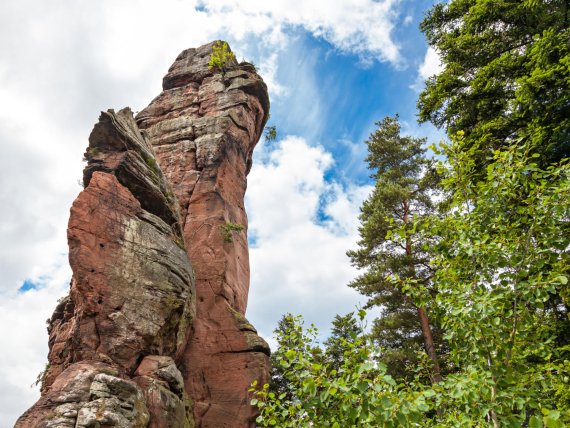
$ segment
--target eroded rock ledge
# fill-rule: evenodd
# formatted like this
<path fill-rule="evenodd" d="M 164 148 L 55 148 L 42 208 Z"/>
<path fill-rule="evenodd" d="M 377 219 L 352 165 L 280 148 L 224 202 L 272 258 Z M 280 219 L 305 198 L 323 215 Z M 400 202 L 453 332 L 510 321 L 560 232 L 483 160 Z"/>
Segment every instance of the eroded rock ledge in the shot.
<path fill-rule="evenodd" d="M 255 410 L 249 405 L 248 387 L 254 379 L 265 383 L 269 368 L 269 348 L 245 317 L 249 285 L 249 262 L 247 240 L 247 218 L 244 207 L 247 174 L 251 166 L 252 153 L 267 120 L 269 105 L 266 86 L 250 64 L 230 63 L 224 76 L 207 68 L 213 43 L 181 53 L 163 80 L 163 92 L 134 119 L 130 109 L 103 112 L 89 137 L 83 190 L 72 205 L 68 229 L 69 259 L 73 274 L 69 295 L 60 301 L 48 325 L 49 339 L 48 365 L 44 374 L 41 399 L 18 420 L 15 427 L 254 427 Z"/>

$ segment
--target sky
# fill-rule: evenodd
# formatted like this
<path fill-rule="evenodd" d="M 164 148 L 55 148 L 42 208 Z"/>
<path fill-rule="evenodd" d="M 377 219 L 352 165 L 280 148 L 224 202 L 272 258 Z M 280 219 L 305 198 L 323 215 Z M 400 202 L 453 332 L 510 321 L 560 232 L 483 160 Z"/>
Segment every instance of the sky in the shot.
<path fill-rule="evenodd" d="M 404 132 L 438 142 L 444 134 L 430 126 L 416 124 L 416 99 L 425 79 L 439 70 L 438 54 L 427 46 L 417 25 L 433 0 L 139 0 L 2 0 L 0 7 L 0 305 L 0 427 L 8 426 L 39 397 L 38 387 L 30 387 L 47 361 L 47 336 L 45 320 L 51 316 L 57 300 L 67 293 L 71 274 L 67 259 L 66 227 L 71 203 L 81 190 L 82 158 L 90 132 L 101 110 L 130 106 L 135 112 L 144 108 L 161 90 L 161 79 L 180 51 L 218 39 L 227 40 L 238 58 L 253 62 L 268 85 L 271 102 L 271 125 L 278 127 L 277 141 L 259 141 L 248 181 L 246 203 L 249 219 L 251 282 L 247 316 L 263 336 L 273 345 L 272 332 L 283 313 L 303 314 L 307 324 L 314 323 L 325 335 L 335 314 L 346 314 L 366 300 L 346 285 L 358 274 L 345 254 L 358 244 L 358 209 L 372 189 L 366 164 L 366 139 L 381 118 L 399 113 Z"/>

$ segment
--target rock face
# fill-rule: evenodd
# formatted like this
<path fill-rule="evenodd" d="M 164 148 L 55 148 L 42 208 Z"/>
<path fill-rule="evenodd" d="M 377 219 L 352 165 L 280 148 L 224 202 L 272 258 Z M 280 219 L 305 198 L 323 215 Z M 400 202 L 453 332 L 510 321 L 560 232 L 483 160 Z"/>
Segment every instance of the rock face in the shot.
<path fill-rule="evenodd" d="M 104 112 L 90 135 L 83 190 L 73 204 L 68 227 L 69 257 L 73 273 L 69 295 L 60 301 L 49 323 L 49 351 L 40 400 L 19 419 L 15 427 L 254 427 L 255 410 L 249 405 L 248 386 L 255 380 L 266 382 L 269 369 L 269 348 L 245 317 L 249 283 L 249 265 L 244 194 L 253 151 L 267 119 L 269 104 L 266 87 L 251 64 L 231 62 L 225 75 L 207 69 L 213 43 L 182 52 L 163 80 L 163 92 L 134 119 L 129 109 Z"/>
<path fill-rule="evenodd" d="M 60 302 L 49 322 L 49 363 L 43 376 L 41 400 L 18 420 L 16 427 L 57 426 L 118 426 L 141 427 L 162 425 L 153 424 L 154 416 L 147 406 L 150 383 L 132 381 L 141 365 L 152 355 L 170 356 L 170 371 L 178 371 L 172 359 L 183 355 L 195 311 L 195 291 L 193 274 L 181 234 L 178 206 L 170 186 L 158 167 L 149 139 L 139 131 L 129 108 L 116 113 L 111 110 L 101 115 L 90 136 L 86 156 L 88 164 L 84 171 L 84 189 L 73 204 L 68 227 L 69 259 L 73 274 L 69 295 Z M 190 411 L 184 390 L 163 382 L 166 388 L 174 394 L 177 407 Z"/>
<path fill-rule="evenodd" d="M 196 49 L 189 49 L 181 53 L 163 80 L 163 92 L 136 116 L 138 126 L 148 133 L 160 166 L 171 185 L 180 204 L 183 234 L 196 276 L 196 314 L 193 333 L 184 351 L 182 366 L 186 390 L 193 399 L 195 420 L 198 427 L 254 427 L 255 413 L 250 405 L 247 390 L 254 379 L 265 383 L 269 369 L 269 348 L 245 317 L 249 285 L 249 263 L 247 239 L 247 218 L 244 206 L 247 174 L 251 166 L 253 150 L 267 119 L 269 104 L 266 87 L 252 65 L 232 63 L 225 75 L 208 70 L 207 64 L 213 48 L 211 43 Z"/>

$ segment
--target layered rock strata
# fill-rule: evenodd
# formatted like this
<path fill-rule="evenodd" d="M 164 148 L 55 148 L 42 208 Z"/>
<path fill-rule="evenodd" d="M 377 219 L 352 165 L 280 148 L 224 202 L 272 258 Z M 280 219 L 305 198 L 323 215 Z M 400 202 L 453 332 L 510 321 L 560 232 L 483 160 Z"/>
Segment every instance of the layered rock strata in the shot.
<path fill-rule="evenodd" d="M 130 109 L 102 113 L 90 136 L 84 173 L 84 189 L 72 205 L 68 229 L 69 257 L 73 273 L 69 295 L 60 301 L 48 324 L 49 353 L 40 400 L 17 421 L 16 427 L 254 427 L 255 411 L 249 404 L 248 388 L 253 381 L 266 382 L 269 369 L 269 348 L 245 317 L 249 285 L 249 264 L 244 194 L 253 151 L 268 117 L 269 103 L 266 87 L 251 64 L 229 61 L 223 74 L 207 68 L 213 44 L 182 52 L 163 79 L 163 92 L 133 120 Z"/>
<path fill-rule="evenodd" d="M 166 426 L 189 426 L 191 406 L 182 386 L 162 378 L 159 371 L 147 369 L 149 356 L 160 355 L 162 369 L 181 379 L 182 375 L 173 361 L 184 353 L 195 311 L 195 292 L 193 274 L 181 234 L 178 206 L 170 186 L 160 170 L 147 137 L 139 131 L 129 108 L 116 113 L 111 111 L 103 113 L 92 131 L 86 156 L 88 164 L 84 171 L 84 189 L 73 203 L 68 228 L 69 258 L 73 274 L 69 295 L 60 301 L 48 324 L 49 340 L 48 365 L 44 373 L 41 399 L 17 421 L 16 427 L 84 427 L 107 426 L 127 427 Z M 179 420 L 175 425 L 162 424 L 162 407 L 172 408 Z M 165 391 L 165 398 L 156 403 L 149 399 L 157 388 Z"/>
<path fill-rule="evenodd" d="M 254 379 L 265 383 L 269 369 L 269 348 L 245 317 L 249 285 L 249 262 L 247 238 L 247 218 L 244 206 L 246 178 L 252 163 L 252 153 L 267 120 L 269 103 L 266 87 L 251 64 L 230 62 L 224 75 L 208 68 L 207 64 L 213 48 L 211 44 L 182 52 L 163 79 L 163 92 L 136 116 L 138 126 L 147 132 L 162 170 L 171 184 L 180 205 L 182 231 L 196 276 L 196 315 L 193 334 L 183 352 L 182 365 L 186 390 L 193 399 L 195 420 L 198 427 L 254 427 L 255 412 L 249 404 L 248 388 Z"/>

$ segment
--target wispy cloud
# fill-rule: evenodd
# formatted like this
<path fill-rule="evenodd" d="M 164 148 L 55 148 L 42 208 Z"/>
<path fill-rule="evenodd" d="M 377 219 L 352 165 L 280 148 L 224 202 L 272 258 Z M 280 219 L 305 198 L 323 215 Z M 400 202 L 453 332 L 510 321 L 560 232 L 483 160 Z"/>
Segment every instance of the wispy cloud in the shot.
<path fill-rule="evenodd" d="M 261 329 L 261 333 L 267 337 L 283 313 L 288 312 L 304 314 L 308 322 L 313 322 L 323 330 L 327 330 L 334 314 L 350 312 L 363 298 L 345 285 L 357 274 L 346 256 L 346 250 L 353 248 L 357 239 L 358 213 L 361 204 L 371 190 L 370 186 L 344 186 L 333 180 L 325 180 L 326 172 L 335 165 L 332 155 L 320 146 L 309 145 L 304 138 L 289 136 L 271 146 L 265 143 L 258 149 L 257 160 L 248 178 L 248 191 L 246 202 L 250 218 L 250 234 L 255 237 L 255 245 L 250 250 L 252 279 L 248 317 Z"/>
<path fill-rule="evenodd" d="M 379 60 L 399 64 L 402 58 L 398 47 L 391 34 L 397 14 L 397 0 L 336 0 L 333 5 L 329 0 L 315 0 L 309 1 L 299 0 L 246 1 L 234 0 L 199 1 L 199 7 L 211 16 L 226 16 L 225 24 L 229 31 L 234 25 L 241 29 L 248 28 L 252 31 L 260 33 L 274 29 L 283 29 L 289 26 L 301 26 L 317 37 L 322 37 L 337 48 L 346 52 L 372 56 Z"/>

